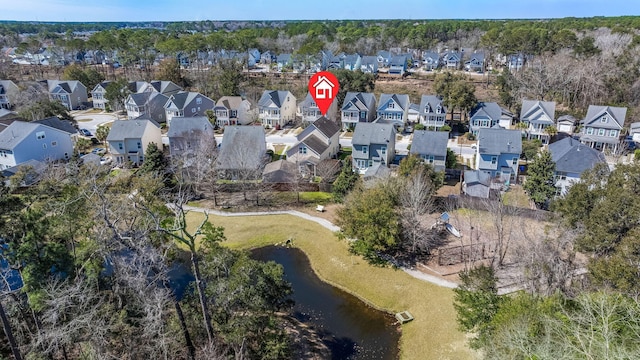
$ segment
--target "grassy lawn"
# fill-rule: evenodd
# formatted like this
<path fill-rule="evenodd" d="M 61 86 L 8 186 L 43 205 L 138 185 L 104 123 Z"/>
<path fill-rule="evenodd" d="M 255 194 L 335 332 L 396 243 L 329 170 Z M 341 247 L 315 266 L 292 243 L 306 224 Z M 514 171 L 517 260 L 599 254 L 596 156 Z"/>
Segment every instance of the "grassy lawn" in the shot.
<path fill-rule="evenodd" d="M 505 204 L 522 208 L 530 208 L 530 204 L 528 196 L 524 190 L 521 185 L 511 185 L 509 191 L 505 192 L 503 196 L 503 201 Z"/>
<path fill-rule="evenodd" d="M 277 145 L 273 145 L 274 149 L 274 153 L 277 155 L 282 155 L 285 149 L 286 149 L 286 145 L 283 145 L 279 144 Z"/>
<path fill-rule="evenodd" d="M 300 202 L 306 204 L 319 204 L 324 205 L 332 201 L 333 201 L 333 195 L 330 193 L 322 192 L 300 192 Z M 295 192 L 277 192 L 277 198 L 284 202 L 292 203 L 296 201 L 296 196 L 297 196 Z M 198 204 L 194 206 L 199 206 Z"/>
<path fill-rule="evenodd" d="M 339 155 L 339 159 L 342 160 L 343 160 L 352 155 L 352 148 L 350 147 L 342 147 L 340 152 Z"/>
<path fill-rule="evenodd" d="M 467 347 L 465 335 L 458 330 L 455 318 L 455 311 L 452 304 L 453 293 L 450 289 L 442 288 L 414 278 L 399 270 L 370 266 L 360 258 L 349 254 L 347 243 L 339 240 L 328 230 L 315 223 L 288 215 L 270 215 L 249 217 L 225 217 L 209 216 L 214 225 L 224 226 L 227 239 L 223 244 L 234 249 L 249 249 L 283 242 L 289 238 L 294 239 L 294 244 L 306 253 L 310 260 L 312 266 L 320 278 L 357 296 L 374 307 L 392 313 L 407 310 L 414 316 L 415 320 L 402 326 L 401 346 L 401 359 L 472 359 L 478 357 Z M 189 226 L 195 226 L 204 216 L 198 213 L 189 213 L 188 218 Z"/>

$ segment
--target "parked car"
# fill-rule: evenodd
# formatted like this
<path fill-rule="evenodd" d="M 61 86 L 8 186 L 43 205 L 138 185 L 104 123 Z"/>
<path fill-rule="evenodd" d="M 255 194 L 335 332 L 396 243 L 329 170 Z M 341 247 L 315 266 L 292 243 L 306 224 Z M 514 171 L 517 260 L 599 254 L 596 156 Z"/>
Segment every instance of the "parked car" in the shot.
<path fill-rule="evenodd" d="M 112 158 L 110 157 L 102 157 L 100 160 L 100 164 L 103 165 L 110 164 L 112 162 Z"/>
<path fill-rule="evenodd" d="M 106 153 L 106 149 L 102 148 L 96 148 L 92 150 L 92 153 L 99 155 L 102 155 Z"/>
<path fill-rule="evenodd" d="M 80 134 L 84 136 L 91 137 L 94 135 L 87 129 L 79 129 Z"/>

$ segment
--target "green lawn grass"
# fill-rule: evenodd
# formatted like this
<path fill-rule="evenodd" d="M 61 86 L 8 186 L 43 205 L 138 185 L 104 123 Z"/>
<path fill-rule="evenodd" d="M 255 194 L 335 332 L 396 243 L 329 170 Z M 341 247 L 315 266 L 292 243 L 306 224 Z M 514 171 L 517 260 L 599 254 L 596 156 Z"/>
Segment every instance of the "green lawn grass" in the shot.
<path fill-rule="evenodd" d="M 472 359 L 478 356 L 468 348 L 465 335 L 457 329 L 452 291 L 414 278 L 399 270 L 371 266 L 360 257 L 349 255 L 347 242 L 338 240 L 333 233 L 316 223 L 288 215 L 269 215 L 246 217 L 226 217 L 210 216 L 209 220 L 215 225 L 224 227 L 227 240 L 222 244 L 234 249 L 249 249 L 281 243 L 292 237 L 295 246 L 304 251 L 309 258 L 313 268 L 320 278 L 329 283 L 350 292 L 375 308 L 392 313 L 408 310 L 416 319 L 402 326 L 400 349 L 402 359 Z M 189 213 L 187 219 L 190 227 L 194 227 L 203 219 L 203 215 L 198 213 Z"/>

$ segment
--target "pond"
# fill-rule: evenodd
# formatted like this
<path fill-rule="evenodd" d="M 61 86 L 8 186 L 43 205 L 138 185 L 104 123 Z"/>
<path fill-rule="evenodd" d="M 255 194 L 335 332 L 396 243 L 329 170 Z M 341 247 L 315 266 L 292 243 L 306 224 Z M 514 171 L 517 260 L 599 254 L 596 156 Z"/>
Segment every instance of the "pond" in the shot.
<path fill-rule="evenodd" d="M 283 266 L 286 280 L 291 283 L 294 291 L 292 297 L 295 302 L 293 314 L 298 320 L 311 325 L 321 334 L 323 342 L 331 349 L 332 359 L 398 359 L 399 333 L 395 318 L 391 315 L 371 308 L 354 296 L 323 282 L 315 275 L 305 254 L 300 249 L 270 246 L 251 251 L 252 258 L 263 261 L 275 261 Z"/>

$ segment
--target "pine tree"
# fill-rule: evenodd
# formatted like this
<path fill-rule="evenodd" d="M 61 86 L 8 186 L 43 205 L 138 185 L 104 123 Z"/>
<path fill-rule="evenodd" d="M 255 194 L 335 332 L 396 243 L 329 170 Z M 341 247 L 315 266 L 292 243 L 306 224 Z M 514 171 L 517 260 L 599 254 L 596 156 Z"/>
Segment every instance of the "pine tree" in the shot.
<path fill-rule="evenodd" d="M 556 190 L 554 182 L 555 164 L 552 160 L 551 153 L 545 150 L 536 158 L 529 165 L 527 178 L 524 187 L 529 196 L 535 203 L 538 208 L 542 208 L 547 206 L 549 201 L 555 194 Z"/>

